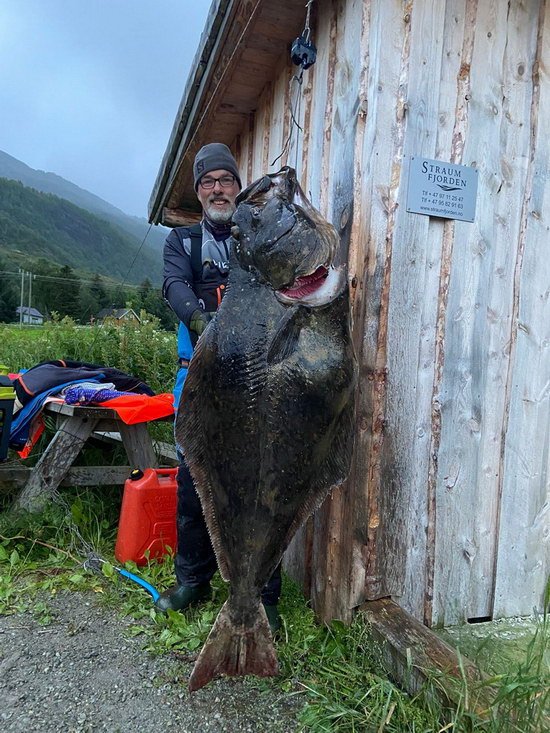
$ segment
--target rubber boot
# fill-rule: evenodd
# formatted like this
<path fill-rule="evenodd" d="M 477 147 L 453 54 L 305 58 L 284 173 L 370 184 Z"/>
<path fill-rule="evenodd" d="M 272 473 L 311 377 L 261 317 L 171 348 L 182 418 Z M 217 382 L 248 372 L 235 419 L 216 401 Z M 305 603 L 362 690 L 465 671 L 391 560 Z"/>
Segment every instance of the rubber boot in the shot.
<path fill-rule="evenodd" d="M 184 585 L 174 586 L 161 594 L 154 604 L 157 610 L 164 612 L 169 610 L 182 611 L 193 605 L 210 600 L 212 595 L 212 591 L 210 583 L 206 583 L 198 586 L 188 586 Z"/>
<path fill-rule="evenodd" d="M 274 639 L 280 635 L 281 625 L 281 620 L 278 611 L 278 605 L 264 605 L 264 607 L 273 637 Z"/>

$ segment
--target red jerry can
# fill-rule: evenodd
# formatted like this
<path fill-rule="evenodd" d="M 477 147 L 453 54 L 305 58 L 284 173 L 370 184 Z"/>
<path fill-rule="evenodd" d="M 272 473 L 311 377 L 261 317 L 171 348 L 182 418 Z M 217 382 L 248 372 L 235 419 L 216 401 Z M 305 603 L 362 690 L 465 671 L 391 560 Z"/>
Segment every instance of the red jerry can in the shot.
<path fill-rule="evenodd" d="M 145 565 L 148 559 L 153 559 L 176 550 L 176 520 L 177 486 L 176 478 L 177 468 L 150 468 L 143 470 L 135 469 L 125 483 L 115 550 L 115 557 L 121 564 L 131 560 L 139 566 Z"/>

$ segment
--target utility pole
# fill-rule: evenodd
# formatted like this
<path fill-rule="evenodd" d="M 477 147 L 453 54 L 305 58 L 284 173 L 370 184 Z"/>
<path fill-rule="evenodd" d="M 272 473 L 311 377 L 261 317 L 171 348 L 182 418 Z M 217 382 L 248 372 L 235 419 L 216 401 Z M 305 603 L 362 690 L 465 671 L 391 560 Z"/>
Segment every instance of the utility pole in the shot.
<path fill-rule="evenodd" d="M 24 281 L 25 271 L 20 268 L 21 278 L 21 282 L 20 305 L 20 321 L 19 325 L 21 329 L 23 322 L 24 292 Z"/>
<path fill-rule="evenodd" d="M 28 312 L 29 324 L 31 321 L 31 310 L 32 304 L 31 300 L 32 296 L 32 282 L 34 275 L 30 272 L 28 272 L 29 282 L 28 308 Z"/>

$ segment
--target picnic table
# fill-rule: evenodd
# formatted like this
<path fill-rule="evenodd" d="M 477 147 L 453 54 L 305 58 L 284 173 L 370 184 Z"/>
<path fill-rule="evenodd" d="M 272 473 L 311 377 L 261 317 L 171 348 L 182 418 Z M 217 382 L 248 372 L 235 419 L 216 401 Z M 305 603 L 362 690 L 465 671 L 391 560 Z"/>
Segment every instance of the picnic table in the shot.
<path fill-rule="evenodd" d="M 44 406 L 44 414 L 54 416 L 56 420 L 56 432 L 35 466 L 31 468 L 20 466 L 16 468 L 0 466 L 0 476 L 11 477 L 11 482 L 23 487 L 15 503 L 15 507 L 38 512 L 44 506 L 61 484 L 84 486 L 123 484 L 132 470 L 158 466 L 157 454 L 161 454 L 164 462 L 176 463 L 175 450 L 165 444 L 153 442 L 147 428 L 148 422 L 142 422 L 129 425 L 124 422 L 115 410 L 107 407 L 71 405 L 61 402 L 47 402 Z M 120 440 L 128 458 L 128 466 L 74 466 L 75 461 L 85 443 L 93 438 Z"/>

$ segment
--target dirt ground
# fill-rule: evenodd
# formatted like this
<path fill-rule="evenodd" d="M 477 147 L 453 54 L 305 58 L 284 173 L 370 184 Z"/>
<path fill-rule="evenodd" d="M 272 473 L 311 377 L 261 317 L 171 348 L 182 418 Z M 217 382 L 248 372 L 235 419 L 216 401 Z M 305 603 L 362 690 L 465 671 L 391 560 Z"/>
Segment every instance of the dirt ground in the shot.
<path fill-rule="evenodd" d="M 130 622 L 119 619 L 95 603 L 93 596 L 66 592 L 46 600 L 55 618 L 47 625 L 42 625 L 31 614 L 0 616 L 0 729 L 5 733 L 26 733 L 30 730 L 39 730 L 43 733 L 88 733 L 94 731 L 108 731 L 112 733 L 198 733 L 204 731 L 211 733 L 290 733 L 298 730 L 297 715 L 302 703 L 299 697 L 284 694 L 269 684 L 269 691 L 261 691 L 253 679 L 225 679 L 216 681 L 190 696 L 187 690 L 187 681 L 193 662 L 170 654 L 155 657 L 144 650 L 140 637 L 130 638 L 124 633 Z"/>

